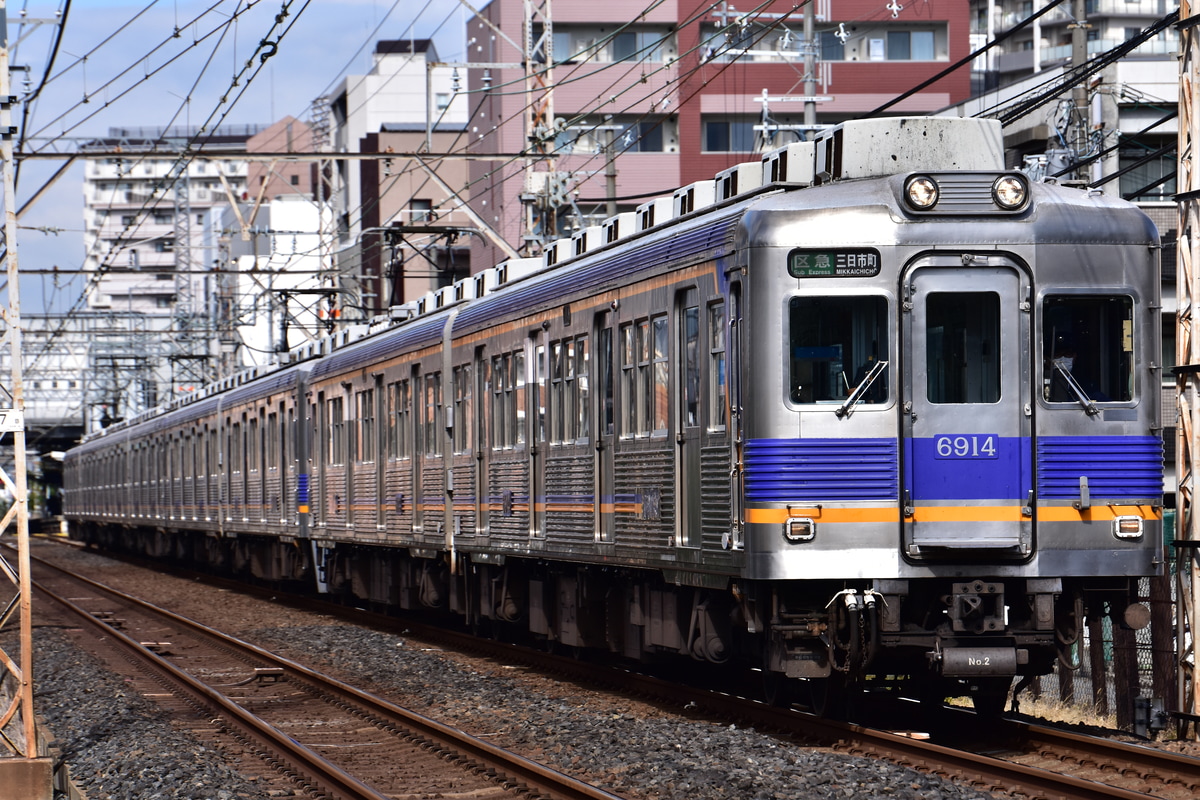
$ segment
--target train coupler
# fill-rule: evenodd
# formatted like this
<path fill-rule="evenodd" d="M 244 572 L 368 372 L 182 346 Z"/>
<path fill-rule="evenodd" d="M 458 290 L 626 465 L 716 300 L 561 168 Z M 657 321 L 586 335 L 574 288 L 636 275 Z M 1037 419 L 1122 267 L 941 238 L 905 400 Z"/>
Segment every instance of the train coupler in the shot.
<path fill-rule="evenodd" d="M 1005 627 L 1005 595 L 1003 583 L 977 580 L 970 582 L 953 584 L 949 602 L 949 615 L 954 632 L 989 633 L 1003 631 Z"/>

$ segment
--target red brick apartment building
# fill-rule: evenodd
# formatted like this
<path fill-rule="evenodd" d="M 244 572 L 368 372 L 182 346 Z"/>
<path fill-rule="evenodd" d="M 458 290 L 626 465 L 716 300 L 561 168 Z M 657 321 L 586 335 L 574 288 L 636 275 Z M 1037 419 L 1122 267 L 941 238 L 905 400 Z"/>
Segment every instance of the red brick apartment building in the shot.
<path fill-rule="evenodd" d="M 531 120 L 539 124 L 533 142 L 554 158 L 530 160 L 514 158 L 472 162 L 468 189 L 474 211 L 514 246 L 526 240 L 532 253 L 545 218 L 529 212 L 520 196 L 548 198 L 555 211 L 555 235 L 564 236 L 580 226 L 596 224 L 615 210 L 623 211 L 771 149 L 812 135 L 805 123 L 805 98 L 812 98 L 817 127 L 867 115 L 946 69 L 969 54 L 969 5 L 957 0 L 812 0 L 812 94 L 806 94 L 805 4 L 781 0 L 731 3 L 694 0 L 606 0 L 492 0 L 467 26 L 468 73 L 469 117 L 466 134 L 473 153 L 515 154 L 525 152 Z M 964 67 L 879 113 L 926 115 L 968 98 L 970 70 Z M 505 259 L 500 249 L 478 238 L 471 253 L 473 272 Z M 525 50 L 536 64 L 552 64 L 550 72 L 526 82 Z M 531 44 L 526 44 L 525 10 L 532 5 Z"/>

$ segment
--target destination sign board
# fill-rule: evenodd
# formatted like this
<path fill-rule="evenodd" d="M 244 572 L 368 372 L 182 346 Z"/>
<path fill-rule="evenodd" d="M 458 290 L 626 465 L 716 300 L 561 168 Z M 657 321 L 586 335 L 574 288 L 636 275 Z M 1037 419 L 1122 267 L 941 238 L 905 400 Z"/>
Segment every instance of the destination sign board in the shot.
<path fill-rule="evenodd" d="M 788 269 L 791 276 L 799 278 L 840 277 L 871 277 L 880 274 L 881 264 L 879 251 L 869 248 L 856 249 L 795 249 L 788 254 Z"/>

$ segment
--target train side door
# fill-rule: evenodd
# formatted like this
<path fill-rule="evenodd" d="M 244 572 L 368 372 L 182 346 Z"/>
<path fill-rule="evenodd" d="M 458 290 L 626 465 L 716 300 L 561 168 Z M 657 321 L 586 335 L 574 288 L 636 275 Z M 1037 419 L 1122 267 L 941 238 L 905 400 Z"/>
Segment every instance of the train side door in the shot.
<path fill-rule="evenodd" d="M 529 463 L 528 502 L 531 538 L 543 538 L 546 533 L 545 459 L 548 445 L 547 428 L 548 375 L 546 343 L 541 331 L 532 332 L 529 343 L 530 371 L 527 390 L 518 384 L 517 391 L 518 406 L 517 415 L 520 424 L 528 424 Z M 523 395 L 528 390 L 528 399 Z M 519 375 L 518 382 L 524 378 Z M 523 370 L 523 364 L 517 371 Z"/>
<path fill-rule="evenodd" d="M 425 501 L 423 490 L 423 463 L 425 428 L 424 374 L 417 365 L 411 369 L 411 409 L 412 423 L 410 427 L 411 439 L 411 479 L 412 517 L 411 534 L 418 536 L 424 533 Z"/>
<path fill-rule="evenodd" d="M 373 424 L 370 433 L 373 438 L 373 452 L 375 464 L 374 485 L 374 501 L 376 530 L 385 531 L 387 526 L 386 478 L 387 456 L 387 434 L 388 428 L 386 388 L 383 374 L 374 374 L 373 406 L 372 410 Z"/>
<path fill-rule="evenodd" d="M 691 288 L 677 295 L 675 346 L 679 349 L 673 362 L 677 363 L 674 419 L 676 443 L 676 495 L 678 499 L 676 519 L 676 544 L 685 547 L 699 547 L 701 543 L 701 529 L 700 506 L 701 502 L 700 435 L 700 310 L 697 289 Z"/>
<path fill-rule="evenodd" d="M 615 339 L 611 313 L 606 311 L 596 315 L 596 356 L 595 361 L 596 377 L 593 395 L 596 410 L 595 439 L 595 498 L 596 542 L 612 542 L 615 526 L 614 490 L 613 485 L 615 434 L 615 407 L 614 398 L 615 362 Z"/>
<path fill-rule="evenodd" d="M 1020 560 L 1032 552 L 1032 527 L 1029 508 L 1032 487 L 1029 281 L 1015 263 L 998 256 L 952 255 L 922 259 L 908 269 L 903 280 L 902 329 L 905 343 L 903 385 L 903 546 L 908 558 L 945 561 L 980 550 Z"/>

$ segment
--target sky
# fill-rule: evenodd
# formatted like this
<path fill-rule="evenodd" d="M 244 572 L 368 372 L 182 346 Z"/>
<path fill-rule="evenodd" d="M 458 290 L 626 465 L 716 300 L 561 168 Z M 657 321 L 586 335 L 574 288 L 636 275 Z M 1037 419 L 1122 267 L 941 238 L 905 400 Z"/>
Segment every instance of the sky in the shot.
<path fill-rule="evenodd" d="M 463 29 L 471 11 L 457 0 L 150 0 L 141 3 L 110 0 L 72 0 L 52 67 L 47 71 L 60 25 L 33 21 L 60 19 L 64 0 L 7 0 L 8 36 L 13 92 L 22 101 L 12 107 L 25 152 L 70 152 L 76 140 L 105 134 L 113 127 L 193 126 L 208 123 L 265 125 L 289 115 L 308 121 L 313 99 L 334 89 L 343 77 L 368 72 L 374 43 L 379 39 L 434 38 L 440 60 L 463 59 Z M 70 309 L 85 284 L 79 276 L 35 274 L 46 269 L 77 270 L 83 265 L 83 164 L 75 164 L 21 215 L 17 240 L 22 314 L 59 313 Z M 62 160 L 20 160 L 16 208 L 28 203 L 63 164 Z M 483 0 L 472 0 L 470 6 L 483 7 Z"/>

